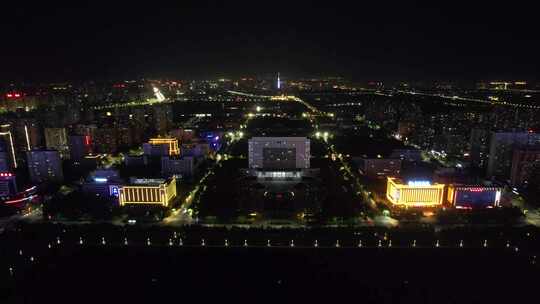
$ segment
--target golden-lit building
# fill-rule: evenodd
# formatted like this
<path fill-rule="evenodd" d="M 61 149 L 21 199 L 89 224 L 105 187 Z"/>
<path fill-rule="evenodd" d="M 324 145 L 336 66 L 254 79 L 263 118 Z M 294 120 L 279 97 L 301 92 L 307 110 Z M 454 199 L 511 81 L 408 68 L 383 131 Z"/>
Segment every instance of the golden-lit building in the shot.
<path fill-rule="evenodd" d="M 428 181 L 410 181 L 405 183 L 400 179 L 391 177 L 387 177 L 387 191 L 386 195 L 388 200 L 394 205 L 406 207 L 434 207 L 441 206 L 443 203 L 445 184 L 432 184 Z"/>
<path fill-rule="evenodd" d="M 119 202 L 120 206 L 139 204 L 154 204 L 161 205 L 165 207 L 168 207 L 172 199 L 176 197 L 177 193 L 176 188 L 176 180 L 173 176 L 171 179 L 166 181 L 161 179 L 133 179 L 132 184 L 119 187 Z"/>
<path fill-rule="evenodd" d="M 178 139 L 174 138 L 151 138 L 153 139 L 149 139 L 148 145 L 149 144 L 152 146 L 165 146 L 167 150 L 167 154 L 170 156 L 180 155 L 180 151 L 178 141 Z"/>

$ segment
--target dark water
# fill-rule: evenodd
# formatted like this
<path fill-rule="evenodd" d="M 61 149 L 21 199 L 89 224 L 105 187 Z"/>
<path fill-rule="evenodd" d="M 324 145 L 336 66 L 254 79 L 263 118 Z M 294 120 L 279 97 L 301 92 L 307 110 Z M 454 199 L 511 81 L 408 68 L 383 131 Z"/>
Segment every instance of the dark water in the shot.
<path fill-rule="evenodd" d="M 166 301 L 173 303 L 229 302 L 272 303 L 292 302 L 397 303 L 511 303 L 539 298 L 535 289 L 538 284 L 538 269 L 532 266 L 528 260 L 510 251 L 489 249 L 360 249 L 209 248 L 60 248 L 17 279 L 7 303 L 162 303 Z"/>

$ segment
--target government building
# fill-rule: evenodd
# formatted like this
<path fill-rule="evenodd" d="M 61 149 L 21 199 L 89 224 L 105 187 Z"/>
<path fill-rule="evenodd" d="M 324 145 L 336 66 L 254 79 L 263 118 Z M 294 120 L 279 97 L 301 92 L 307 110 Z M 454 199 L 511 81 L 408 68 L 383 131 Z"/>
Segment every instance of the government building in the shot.
<path fill-rule="evenodd" d="M 249 169 L 279 170 L 288 169 L 306 169 L 310 168 L 310 140 L 305 137 L 254 137 L 249 140 Z"/>
<path fill-rule="evenodd" d="M 161 205 L 167 208 L 171 202 L 177 195 L 176 186 L 176 180 L 174 176 L 168 180 L 160 179 L 142 179 L 132 178 L 130 181 L 130 185 L 124 185 L 119 188 L 119 202 L 120 206 L 133 205 Z"/>

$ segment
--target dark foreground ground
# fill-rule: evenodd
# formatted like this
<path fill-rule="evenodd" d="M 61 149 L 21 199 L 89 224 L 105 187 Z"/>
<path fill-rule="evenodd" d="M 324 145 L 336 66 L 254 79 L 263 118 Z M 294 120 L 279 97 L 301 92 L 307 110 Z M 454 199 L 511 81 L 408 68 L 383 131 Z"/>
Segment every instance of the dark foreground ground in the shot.
<path fill-rule="evenodd" d="M 204 248 L 130 247 L 67 246 L 60 248 L 54 248 L 46 255 L 3 285 L 3 303 L 165 303 L 206 303 L 210 302 L 229 303 L 243 302 L 258 303 L 320 302 L 335 303 L 516 303 L 525 300 L 536 302 L 540 297 L 537 291 L 539 272 L 529 259 L 510 250 L 498 249 L 421 249 L 367 248 L 363 249 L 325 248 L 314 249 L 262 248 Z"/>

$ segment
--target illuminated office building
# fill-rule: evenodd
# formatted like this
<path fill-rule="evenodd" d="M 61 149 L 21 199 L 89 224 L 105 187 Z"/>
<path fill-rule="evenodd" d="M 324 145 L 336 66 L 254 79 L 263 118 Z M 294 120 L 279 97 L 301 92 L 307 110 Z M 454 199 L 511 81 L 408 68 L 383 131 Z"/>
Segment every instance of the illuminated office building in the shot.
<path fill-rule="evenodd" d="M 386 195 L 388 200 L 394 205 L 406 207 L 434 207 L 441 206 L 443 202 L 445 184 L 433 184 L 428 181 L 410 181 L 406 183 L 400 179 L 389 177 L 387 180 L 387 191 Z"/>
<path fill-rule="evenodd" d="M 49 182 L 61 182 L 63 179 L 62 163 L 59 152 L 55 150 L 33 150 L 27 152 L 27 163 L 29 171 L 30 176 L 30 180 L 34 183 Z"/>
<path fill-rule="evenodd" d="M 69 146 L 70 156 L 71 160 L 76 161 L 81 161 L 84 157 L 92 152 L 92 144 L 90 135 L 76 135 L 69 137 Z"/>
<path fill-rule="evenodd" d="M 10 168 L 17 168 L 18 166 L 16 155 L 15 151 L 14 138 L 13 134 L 11 130 L 11 125 L 5 124 L 0 126 L 0 151 L 4 152 L 8 155 L 8 159 Z"/>
<path fill-rule="evenodd" d="M 461 185 L 449 185 L 448 189 L 447 198 L 449 203 L 459 209 L 488 208 L 496 207 L 500 205 L 500 201 L 503 189 L 500 187 L 480 186 Z"/>
<path fill-rule="evenodd" d="M 100 169 L 92 172 L 83 184 L 82 189 L 84 193 L 107 199 L 112 199 L 117 202 L 119 195 L 119 187 L 123 184 L 122 180 L 119 175 L 118 171 L 113 169 Z"/>
<path fill-rule="evenodd" d="M 60 154 L 63 159 L 69 158 L 69 151 L 68 138 L 67 133 L 65 128 L 45 128 L 44 130 L 46 146 L 49 149 L 53 149 L 58 150 Z"/>
<path fill-rule="evenodd" d="M 180 155 L 180 151 L 178 143 L 178 139 L 174 138 L 154 138 L 150 139 L 148 143 L 143 144 L 143 150 L 145 155 L 156 156 L 173 156 Z"/>
<path fill-rule="evenodd" d="M 400 174 L 401 167 L 402 163 L 401 159 L 394 159 L 372 158 L 353 158 L 353 161 L 358 164 L 359 171 L 366 176 L 372 178 L 385 178 L 388 176 L 395 176 Z"/>
<path fill-rule="evenodd" d="M 41 127 L 36 119 L 21 119 L 14 120 L 13 129 L 13 134 L 16 141 L 15 144 L 15 149 L 18 151 L 29 151 L 37 147 L 42 147 L 42 139 Z"/>
<path fill-rule="evenodd" d="M 204 157 L 208 157 L 210 153 L 211 149 L 211 145 L 209 143 L 205 142 L 201 142 L 197 141 L 198 142 L 191 142 L 187 144 L 182 144 L 181 146 L 182 156 L 189 156 L 199 158 Z"/>
<path fill-rule="evenodd" d="M 528 183 L 532 172 L 534 171 L 536 167 L 540 165 L 540 146 L 535 146 L 533 147 L 524 147 L 514 150 L 512 160 L 510 179 L 511 181 L 511 185 L 515 187 L 521 186 Z"/>
<path fill-rule="evenodd" d="M 394 149 L 389 157 L 389 158 L 394 159 L 398 159 L 410 161 L 412 162 L 417 161 L 422 161 L 422 154 L 421 150 L 415 149 Z"/>
<path fill-rule="evenodd" d="M 167 208 L 174 197 L 175 198 L 177 194 L 176 189 L 176 179 L 173 177 L 167 181 L 162 179 L 132 179 L 130 185 L 124 185 L 119 188 L 119 200 L 120 206 L 133 205 L 161 205 Z"/>
<path fill-rule="evenodd" d="M 95 130 L 94 142 L 94 146 L 99 153 L 116 153 L 118 149 L 118 129 L 114 127 L 103 127 Z"/>
<path fill-rule="evenodd" d="M 540 145 L 540 134 L 531 132 L 501 132 L 497 133 L 492 133 L 491 137 L 489 155 L 487 170 L 487 177 L 494 177 L 502 179 L 508 179 L 511 174 L 513 155 L 514 150 L 520 148 L 528 146 L 536 146 Z"/>
<path fill-rule="evenodd" d="M 17 190 L 16 179 L 15 175 L 9 172 L 1 172 L 0 175 L 0 197 L 8 197 L 13 195 L 17 193 Z"/>
<path fill-rule="evenodd" d="M 0 172 L 6 172 L 10 170 L 9 158 L 9 154 L 3 151 L 0 151 Z"/>
<path fill-rule="evenodd" d="M 196 163 L 195 162 L 195 158 L 190 156 L 182 157 L 170 157 L 166 156 L 161 158 L 161 173 L 166 176 L 178 175 L 182 175 L 184 177 L 189 177 L 193 176 L 194 171 Z"/>
<path fill-rule="evenodd" d="M 153 111 L 153 120 L 155 128 L 159 134 L 165 134 L 169 130 L 171 125 L 171 121 L 173 121 L 173 113 L 171 105 L 158 105 L 152 107 Z M 160 96 L 163 98 L 163 95 Z"/>
<path fill-rule="evenodd" d="M 254 169 L 308 169 L 310 166 L 310 140 L 305 137 L 254 137 L 249 140 L 249 168 Z"/>

